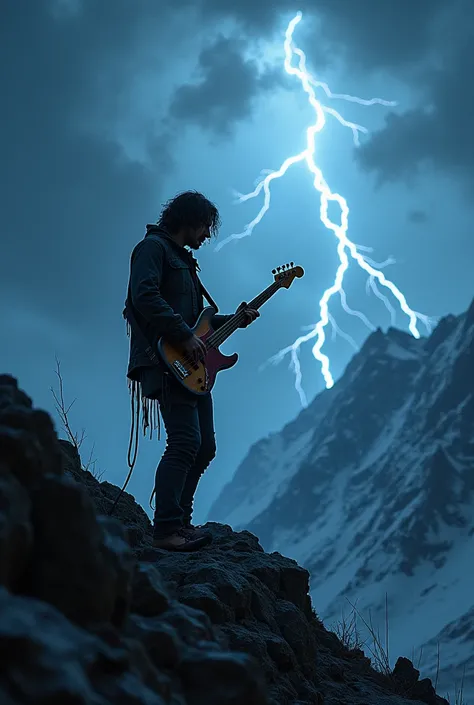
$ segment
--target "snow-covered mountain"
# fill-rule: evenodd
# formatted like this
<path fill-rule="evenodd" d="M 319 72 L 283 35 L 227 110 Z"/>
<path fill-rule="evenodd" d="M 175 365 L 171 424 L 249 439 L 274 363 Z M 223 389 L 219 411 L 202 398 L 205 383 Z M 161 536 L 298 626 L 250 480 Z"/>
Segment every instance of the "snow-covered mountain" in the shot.
<path fill-rule="evenodd" d="M 422 652 L 420 670 L 431 677 L 440 656 L 439 692 L 451 690 L 465 672 L 464 689 L 474 704 L 474 302 L 465 314 L 442 319 L 430 337 L 418 340 L 396 329 L 372 333 L 333 388 L 320 394 L 300 415 L 280 432 L 256 443 L 210 510 L 209 519 L 229 523 L 235 528 L 245 528 L 258 535 L 266 550 L 279 551 L 305 565 L 311 573 L 313 602 L 328 625 L 350 611 L 349 602 L 357 602 L 358 611 L 384 631 L 388 612 L 390 653 L 393 657 Z"/>

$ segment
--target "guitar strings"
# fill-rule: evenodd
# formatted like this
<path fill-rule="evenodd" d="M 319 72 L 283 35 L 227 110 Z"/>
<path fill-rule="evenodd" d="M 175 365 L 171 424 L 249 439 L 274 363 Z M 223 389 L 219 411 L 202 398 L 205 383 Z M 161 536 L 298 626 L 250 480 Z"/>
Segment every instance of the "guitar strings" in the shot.
<path fill-rule="evenodd" d="M 208 349 L 211 348 L 216 349 L 220 343 L 216 341 L 211 341 L 221 329 L 210 336 L 208 340 L 204 342 L 204 343 Z M 192 365 L 194 364 L 194 360 L 187 354 L 181 358 L 181 362 L 184 363 L 186 372 L 191 373 L 192 371 L 185 366 L 189 364 Z M 245 314 L 245 309 L 237 314 L 235 314 L 231 320 L 234 322 L 240 321 L 244 312 Z M 224 337 L 221 342 L 226 338 Z M 231 321 L 227 322 L 230 323 Z M 220 327 L 223 328 L 224 326 Z"/>
<path fill-rule="evenodd" d="M 235 322 L 243 313 L 244 315 L 246 309 L 243 309 L 236 314 L 226 323 L 210 336 L 209 341 L 213 347 L 218 347 L 232 330 Z M 259 308 L 262 303 L 264 303 L 268 296 L 278 289 L 281 285 L 280 280 L 272 284 L 248 304 L 247 308 Z"/>
<path fill-rule="evenodd" d="M 231 333 L 238 328 L 246 312 L 245 308 L 232 316 L 231 319 L 224 324 L 207 339 L 204 343 L 207 349 L 212 348 L 217 349 L 221 343 L 225 341 L 226 337 Z M 269 294 L 280 287 L 280 281 L 273 283 L 264 291 L 248 304 L 247 308 L 259 308 L 261 304 L 265 301 Z M 194 368 L 198 361 L 193 360 L 188 354 L 181 358 L 181 362 L 184 363 L 185 371 L 189 374 L 193 371 L 186 366 L 190 365 Z"/>

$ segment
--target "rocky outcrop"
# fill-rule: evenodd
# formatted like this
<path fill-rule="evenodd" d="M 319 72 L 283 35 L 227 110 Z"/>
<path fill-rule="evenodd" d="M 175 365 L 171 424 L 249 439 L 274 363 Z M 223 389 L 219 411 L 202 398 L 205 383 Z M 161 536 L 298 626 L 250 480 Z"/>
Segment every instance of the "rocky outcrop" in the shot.
<path fill-rule="evenodd" d="M 256 537 L 245 531 L 234 533 L 229 526 L 210 524 L 214 544 L 195 554 L 171 554 L 151 548 L 151 528 L 147 516 L 130 495 L 124 494 L 113 518 L 107 516 L 119 489 L 83 471 L 76 451 L 64 441 L 58 441 L 50 416 L 34 407 L 12 377 L 0 376 L 0 655 L 0 703 L 7 705 L 163 705 L 300 705 L 318 703 L 329 705 L 403 705 L 417 698 L 428 705 L 445 702 L 436 696 L 430 682 L 418 681 L 418 675 L 409 662 L 399 661 L 393 674 L 383 675 L 375 671 L 361 650 L 348 650 L 335 635 L 327 631 L 311 607 L 307 571 L 277 553 L 265 554 Z"/>

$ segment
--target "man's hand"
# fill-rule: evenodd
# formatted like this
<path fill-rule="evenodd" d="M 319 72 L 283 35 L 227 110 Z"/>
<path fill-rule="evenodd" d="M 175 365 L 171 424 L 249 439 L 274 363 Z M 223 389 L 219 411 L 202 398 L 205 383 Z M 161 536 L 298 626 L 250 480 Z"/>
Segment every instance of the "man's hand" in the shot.
<path fill-rule="evenodd" d="M 237 307 L 236 313 L 241 312 L 239 311 L 245 310 L 245 315 L 242 322 L 239 326 L 241 328 L 245 328 L 249 325 L 261 315 L 257 310 L 253 309 L 247 308 L 248 304 L 246 302 L 242 302 L 238 308 Z"/>
<path fill-rule="evenodd" d="M 207 352 L 207 348 L 200 338 L 195 335 L 184 341 L 181 345 L 181 350 L 184 355 L 195 364 L 200 360 L 204 360 Z"/>

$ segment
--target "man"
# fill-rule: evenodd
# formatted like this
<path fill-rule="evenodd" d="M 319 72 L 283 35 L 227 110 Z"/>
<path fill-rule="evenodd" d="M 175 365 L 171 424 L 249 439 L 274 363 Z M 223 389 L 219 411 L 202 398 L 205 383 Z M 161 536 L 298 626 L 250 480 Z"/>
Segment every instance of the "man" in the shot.
<path fill-rule="evenodd" d="M 200 478 L 214 457 L 216 450 L 211 392 L 201 396 L 194 395 L 179 384 L 165 369 L 163 365 L 151 360 L 147 344 L 155 351 L 157 341 L 162 337 L 195 360 L 203 358 L 206 352 L 204 344 L 191 330 L 204 307 L 203 294 L 208 298 L 197 275 L 198 266 L 189 249 L 196 250 L 219 231 L 220 219 L 217 208 L 200 193 L 189 191 L 180 194 L 166 203 L 157 224 L 147 226 L 146 236 L 134 249 L 131 258 L 129 287 L 125 313 L 131 328 L 130 360 L 127 375 L 131 381 L 140 384 L 142 398 L 158 401 L 166 432 L 166 448 L 156 471 L 155 484 L 154 547 L 177 551 L 196 550 L 209 542 L 212 537 L 192 524 L 193 500 Z M 237 310 L 246 309 L 246 316 L 241 327 L 245 327 L 258 317 L 258 312 L 247 308 L 244 302 Z M 217 330 L 230 316 L 215 314 L 212 323 Z"/>

